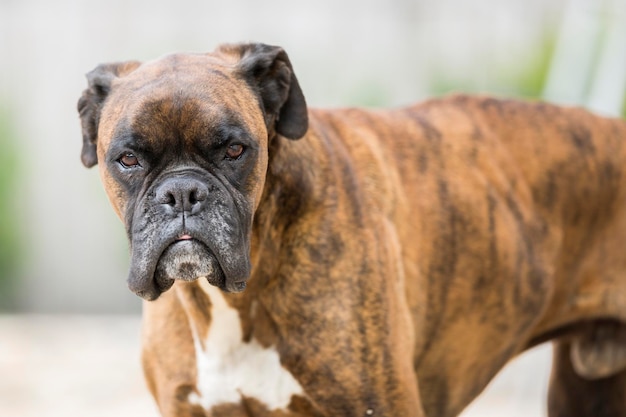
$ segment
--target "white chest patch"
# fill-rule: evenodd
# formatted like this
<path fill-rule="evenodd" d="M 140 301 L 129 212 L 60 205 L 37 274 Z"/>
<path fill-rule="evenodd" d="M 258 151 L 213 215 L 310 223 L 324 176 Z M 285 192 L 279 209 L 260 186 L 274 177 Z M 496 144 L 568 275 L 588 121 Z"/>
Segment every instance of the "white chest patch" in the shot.
<path fill-rule="evenodd" d="M 200 285 L 210 298 L 212 305 L 212 322 L 209 328 L 207 338 L 202 345 L 194 329 L 194 338 L 197 366 L 197 386 L 198 394 L 192 392 L 189 397 L 190 402 L 201 406 L 207 410 L 217 405 L 227 403 L 240 403 L 242 396 L 251 397 L 261 402 L 271 410 L 286 409 L 290 402 L 292 395 L 303 395 L 303 389 L 295 379 L 280 363 L 279 355 L 274 347 L 264 348 L 254 339 L 247 343 L 242 340 L 242 329 L 238 311 L 228 305 L 220 290 L 210 285 L 203 278 Z"/>

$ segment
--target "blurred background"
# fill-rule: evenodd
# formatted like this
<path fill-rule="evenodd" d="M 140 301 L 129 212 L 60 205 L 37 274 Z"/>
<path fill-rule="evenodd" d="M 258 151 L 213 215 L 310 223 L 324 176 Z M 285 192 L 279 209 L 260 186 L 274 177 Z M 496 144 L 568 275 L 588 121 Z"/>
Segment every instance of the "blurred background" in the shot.
<path fill-rule="evenodd" d="M 479 92 L 581 105 L 603 114 L 624 117 L 626 92 L 626 0 L 326 0 L 304 1 L 272 0 L 110 0 L 106 1 L 60 0 L 0 0 L 0 416 L 84 415 L 153 416 L 157 415 L 144 387 L 139 368 L 138 332 L 141 302 L 125 288 L 128 254 L 124 229 L 109 206 L 95 169 L 87 170 L 80 164 L 81 131 L 75 103 L 86 85 L 84 74 L 101 62 L 133 59 L 148 60 L 173 51 L 209 51 L 221 42 L 258 41 L 283 46 L 289 54 L 310 106 L 397 106 L 451 92 Z M 512 364 L 517 371 L 506 371 L 464 416 L 508 415 L 542 416 L 549 364 L 549 347 L 542 347 Z"/>

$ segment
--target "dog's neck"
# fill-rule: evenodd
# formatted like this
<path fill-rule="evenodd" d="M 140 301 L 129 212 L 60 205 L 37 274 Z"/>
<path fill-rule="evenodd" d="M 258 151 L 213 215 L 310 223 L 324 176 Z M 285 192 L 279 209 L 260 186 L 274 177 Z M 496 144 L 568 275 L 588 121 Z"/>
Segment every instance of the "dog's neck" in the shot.
<path fill-rule="evenodd" d="M 314 164 L 324 164 L 323 155 L 316 147 L 313 140 L 307 137 L 296 141 L 276 137 L 270 140 L 269 158 L 266 178 L 260 205 L 254 217 L 251 238 L 251 259 L 253 268 L 250 285 L 254 287 L 266 285 L 269 278 L 275 274 L 280 253 L 285 249 L 280 246 L 285 244 L 285 235 L 295 223 L 303 221 L 305 214 L 315 210 L 316 203 L 320 198 L 325 185 L 316 182 L 313 174 L 305 168 Z"/>

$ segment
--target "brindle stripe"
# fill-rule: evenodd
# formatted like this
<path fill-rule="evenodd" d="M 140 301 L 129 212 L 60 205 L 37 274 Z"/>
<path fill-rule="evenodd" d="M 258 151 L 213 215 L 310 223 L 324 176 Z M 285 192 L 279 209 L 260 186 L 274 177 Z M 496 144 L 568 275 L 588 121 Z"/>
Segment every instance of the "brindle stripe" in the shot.
<path fill-rule="evenodd" d="M 362 201 L 360 189 L 361 189 L 359 180 L 353 168 L 348 162 L 348 158 L 339 157 L 334 159 L 331 163 L 336 169 L 339 164 L 340 179 L 342 184 L 341 188 L 344 192 L 349 201 L 344 207 L 352 211 L 351 220 L 355 222 L 358 227 L 362 227 L 364 223 L 363 214 L 361 210 Z M 329 144 L 333 144 L 334 151 L 347 156 L 348 153 L 344 146 L 344 143 L 340 140 L 336 140 L 342 137 L 342 131 L 345 127 L 339 124 L 331 117 L 326 120 L 327 124 L 330 129 L 323 131 L 322 134 Z M 328 199 L 328 201 L 337 201 L 337 199 Z"/>
<path fill-rule="evenodd" d="M 438 221 L 439 233 L 433 243 L 434 249 L 433 253 L 434 257 L 428 268 L 428 281 L 433 282 L 438 282 L 439 286 L 429 286 L 429 300 L 439 300 L 430 302 L 427 311 L 429 318 L 430 333 L 425 336 L 425 344 L 421 352 L 428 352 L 438 333 L 442 330 L 444 313 L 446 311 L 449 289 L 456 270 L 458 259 L 458 236 L 457 225 L 460 219 L 460 214 L 456 207 L 451 202 L 448 188 L 448 184 L 444 178 L 438 178 L 438 192 L 440 212 Z M 423 355 L 415 360 L 415 367 L 418 369 Z M 432 306 L 437 306 L 437 310 L 433 311 Z"/>
<path fill-rule="evenodd" d="M 592 135 L 589 129 L 582 125 L 574 125 L 569 127 L 568 133 L 567 137 L 571 140 L 572 143 L 580 152 L 585 153 L 594 154 L 596 150 L 594 144 Z"/>
<path fill-rule="evenodd" d="M 440 142 L 443 137 L 442 133 L 431 123 L 423 112 L 418 109 L 408 108 L 404 112 L 410 119 L 417 123 L 420 127 L 423 133 L 425 138 L 431 142 Z"/>

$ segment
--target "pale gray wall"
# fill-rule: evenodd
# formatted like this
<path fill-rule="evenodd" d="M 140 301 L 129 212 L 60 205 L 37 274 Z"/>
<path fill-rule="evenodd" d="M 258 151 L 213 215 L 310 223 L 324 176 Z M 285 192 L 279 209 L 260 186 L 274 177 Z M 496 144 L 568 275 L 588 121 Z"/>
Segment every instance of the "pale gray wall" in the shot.
<path fill-rule="evenodd" d="M 108 205 L 96 171 L 83 168 L 79 160 L 81 137 L 75 104 L 85 84 L 84 74 L 100 62 L 130 59 L 146 60 L 176 50 L 208 51 L 221 42 L 252 40 L 281 45 L 288 51 L 309 103 L 314 106 L 343 105 L 366 103 L 397 105 L 424 98 L 435 91 L 435 80 L 450 80 L 477 90 L 515 91 L 515 74 L 537 57 L 549 28 L 556 29 L 566 0 L 474 0 L 470 1 L 382 0 L 288 0 L 162 1 L 0 0 L 0 100 L 11 105 L 24 170 L 19 179 L 19 190 L 15 198 L 18 209 L 17 221 L 25 242 L 27 258 L 21 274 L 21 304 L 24 310 L 44 312 L 59 311 L 123 312 L 140 310 L 140 303 L 125 287 L 127 252 L 123 228 Z"/>

